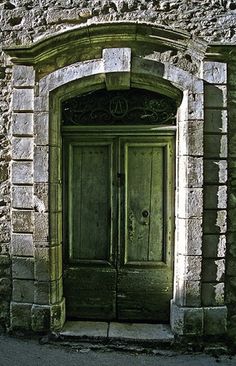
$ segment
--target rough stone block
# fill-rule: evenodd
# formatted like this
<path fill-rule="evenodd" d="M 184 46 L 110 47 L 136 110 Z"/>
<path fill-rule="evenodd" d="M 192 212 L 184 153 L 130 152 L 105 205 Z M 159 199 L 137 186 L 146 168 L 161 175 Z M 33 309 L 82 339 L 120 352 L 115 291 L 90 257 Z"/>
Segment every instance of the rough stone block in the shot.
<path fill-rule="evenodd" d="M 103 50 L 103 57 L 105 77 L 105 81 L 107 90 L 128 89 L 130 88 L 130 81 L 131 59 L 131 48 L 109 48 Z"/>
<path fill-rule="evenodd" d="M 42 147 L 37 146 L 36 148 L 35 146 L 34 161 L 34 179 L 36 183 L 39 183 L 48 182 L 49 178 L 48 165 L 49 154 L 48 153 L 48 147 Z"/>
<path fill-rule="evenodd" d="M 33 136 L 34 131 L 32 130 L 34 129 L 33 124 L 33 114 L 31 113 L 13 113 L 12 120 L 12 131 L 13 135 L 17 136 L 24 135 Z"/>
<path fill-rule="evenodd" d="M 182 102 L 178 110 L 178 120 L 181 122 L 193 120 L 203 120 L 204 116 L 204 96 L 203 92 L 199 93 L 200 92 L 195 92 L 187 87 L 187 88 L 183 93 L 183 97 Z M 183 80 L 182 79 L 181 84 L 185 81 Z"/>
<path fill-rule="evenodd" d="M 32 160 L 33 158 L 33 151 L 34 143 L 33 138 L 25 137 L 19 138 L 21 137 L 14 137 L 12 140 L 12 158 L 15 160 Z"/>
<path fill-rule="evenodd" d="M 179 178 L 179 185 L 181 185 L 181 187 L 190 187 L 201 188 L 203 184 L 203 158 L 199 157 L 185 156 L 180 156 L 179 159 L 179 172 L 178 170 Z"/>
<path fill-rule="evenodd" d="M 34 102 L 33 104 L 34 98 L 34 90 L 32 89 L 15 89 L 13 90 L 12 99 L 12 105 L 13 111 L 17 112 L 20 111 L 33 111 L 34 107 Z"/>
<path fill-rule="evenodd" d="M 206 109 L 205 111 L 205 115 L 204 132 L 211 133 L 227 133 L 227 127 L 228 121 L 227 114 L 227 110 L 219 109 Z"/>
<path fill-rule="evenodd" d="M 40 242 L 44 242 L 48 241 L 49 233 L 49 218 L 47 213 L 41 213 L 35 212 L 35 225 L 34 236 L 34 240 Z"/>
<path fill-rule="evenodd" d="M 202 78 L 207 82 L 213 84 L 226 84 L 227 82 L 227 64 L 225 63 L 220 62 L 204 61 L 202 64 Z"/>
<path fill-rule="evenodd" d="M 195 120 L 197 121 L 192 121 L 180 122 L 179 125 L 179 132 L 178 155 L 186 155 L 199 156 L 203 156 L 203 121 L 199 121 Z"/>
<path fill-rule="evenodd" d="M 203 310 L 204 309 L 200 308 L 178 307 L 172 300 L 171 305 L 171 328 L 174 333 L 178 335 L 192 335 L 194 336 L 203 334 Z"/>
<path fill-rule="evenodd" d="M 202 253 L 202 219 L 196 218 L 188 219 L 184 219 L 178 218 L 177 221 L 177 231 L 176 229 L 177 242 L 176 251 L 180 254 L 193 255 L 201 255 Z"/>
<path fill-rule="evenodd" d="M 27 208 L 32 209 L 33 207 L 33 187 L 31 186 L 13 186 L 12 191 L 12 204 L 13 208 Z"/>
<path fill-rule="evenodd" d="M 221 283 L 203 283 L 202 286 L 202 305 L 205 306 L 219 306 L 224 305 L 224 284 L 223 282 Z"/>
<path fill-rule="evenodd" d="M 32 211 L 25 211 L 21 210 L 23 211 L 13 211 L 12 214 L 12 219 L 13 231 L 17 233 L 29 233 L 33 232 L 34 217 Z"/>
<path fill-rule="evenodd" d="M 32 280 L 13 280 L 13 291 L 12 293 L 13 301 L 27 303 L 33 303 L 34 301 L 34 281 Z"/>
<path fill-rule="evenodd" d="M 208 259 L 203 259 L 202 266 L 202 280 L 205 282 L 220 282 L 224 281 L 225 271 L 225 260 L 223 259 L 212 259 L 206 258 Z"/>
<path fill-rule="evenodd" d="M 33 237 L 32 234 L 12 234 L 12 241 L 11 250 L 11 254 L 15 256 L 25 256 L 30 257 L 28 256 L 33 256 L 34 254 Z"/>
<path fill-rule="evenodd" d="M 44 207 L 46 212 L 48 211 L 48 202 L 49 198 L 48 191 L 49 193 L 48 184 L 46 183 L 35 183 L 34 188 L 34 192 L 36 197 L 42 202 L 43 202 Z M 53 195 L 54 189 L 52 188 L 50 195 Z"/>
<path fill-rule="evenodd" d="M 209 159 L 205 159 L 204 162 L 204 181 L 207 185 L 208 183 L 213 184 L 225 184 L 227 181 L 228 174 L 227 173 L 227 161 L 225 160 Z"/>
<path fill-rule="evenodd" d="M 32 320 L 32 327 L 33 331 L 37 332 L 50 330 L 50 319 L 51 315 L 50 310 L 50 306 L 37 305 L 33 305 L 32 308 L 32 312 L 31 316 Z"/>
<path fill-rule="evenodd" d="M 51 263 L 50 252 L 50 248 L 36 248 L 35 251 L 35 276 L 36 280 L 41 281 L 49 281 L 51 277 L 51 267 L 52 267 Z"/>
<path fill-rule="evenodd" d="M 14 279 L 26 279 L 33 280 L 34 278 L 34 260 L 33 258 L 25 257 L 13 257 L 12 260 L 12 275 Z"/>
<path fill-rule="evenodd" d="M 34 108 L 35 112 L 49 112 L 49 98 L 47 94 L 46 95 L 38 96 L 34 98 Z"/>
<path fill-rule="evenodd" d="M 44 281 L 46 282 L 41 281 L 37 281 L 36 280 L 35 285 L 34 302 L 39 305 L 48 305 L 51 303 L 51 299 L 50 282 L 48 281 Z"/>
<path fill-rule="evenodd" d="M 175 302 L 178 306 L 197 307 L 201 307 L 201 282 L 199 281 L 186 281 L 179 279 L 178 279 L 176 283 L 176 287 Z"/>
<path fill-rule="evenodd" d="M 60 303 L 51 306 L 51 326 L 52 330 L 57 331 L 61 330 L 65 322 L 65 314 L 66 316 L 65 309 L 65 299 L 62 299 Z"/>
<path fill-rule="evenodd" d="M 235 161 L 236 153 L 236 133 L 234 131 L 230 131 L 228 139 L 229 153 L 229 157 L 234 159 Z"/>
<path fill-rule="evenodd" d="M 31 312 L 32 304 L 27 303 L 23 303 L 11 302 L 10 308 L 11 320 L 11 327 L 13 330 L 16 329 L 31 330 Z"/>
<path fill-rule="evenodd" d="M 177 262 L 176 266 L 177 266 L 176 270 L 177 276 L 180 279 L 188 281 L 200 281 L 201 277 L 201 271 L 202 267 L 201 263 L 202 261 L 202 257 L 200 256 L 188 256 L 180 254 L 178 254 L 177 257 Z"/>
<path fill-rule="evenodd" d="M 204 235 L 203 240 L 203 256 L 206 258 L 220 258 L 225 257 L 226 249 L 226 235 Z"/>
<path fill-rule="evenodd" d="M 203 155 L 207 158 L 212 158 L 216 159 L 221 158 L 227 158 L 227 135 L 205 135 L 204 138 L 204 151 L 205 155 Z"/>
<path fill-rule="evenodd" d="M 204 334 L 207 335 L 222 335 L 226 333 L 227 327 L 227 310 L 226 306 L 221 306 L 217 307 L 208 307 L 204 308 Z"/>
<path fill-rule="evenodd" d="M 182 188 L 180 189 L 179 189 L 177 198 L 178 200 L 178 211 L 177 213 L 179 218 L 192 218 L 196 217 L 201 218 L 203 210 L 203 190 L 200 188 Z"/>
<path fill-rule="evenodd" d="M 226 209 L 227 207 L 227 186 L 219 186 L 211 185 L 209 186 L 205 186 L 204 189 L 204 208 L 207 209 Z"/>
<path fill-rule="evenodd" d="M 206 108 L 210 107 L 215 108 L 226 108 L 227 106 L 227 88 L 226 86 L 218 85 L 210 85 L 206 84 L 205 87 L 205 96 L 204 100 L 205 106 Z"/>
<path fill-rule="evenodd" d="M 32 162 L 26 162 L 16 161 L 18 162 L 13 162 L 12 167 L 12 183 L 15 184 L 32 184 L 33 182 L 33 166 Z"/>
<path fill-rule="evenodd" d="M 18 87 L 27 87 L 34 86 L 35 82 L 35 72 L 33 67 L 31 66 L 19 65 L 15 65 L 13 69 L 13 86 Z"/>
<path fill-rule="evenodd" d="M 226 233 L 227 229 L 227 211 L 225 210 L 204 210 L 203 226 L 203 230 L 204 234 L 222 234 Z"/>
<path fill-rule="evenodd" d="M 48 145 L 49 143 L 49 116 L 47 112 L 43 112 L 45 113 L 36 113 L 35 116 L 34 123 L 35 141 L 36 145 Z"/>
<path fill-rule="evenodd" d="M 12 289 L 12 282 L 10 278 L 6 277 L 1 277 L 0 280 L 0 298 L 4 297 L 5 300 L 9 300 L 11 299 Z"/>

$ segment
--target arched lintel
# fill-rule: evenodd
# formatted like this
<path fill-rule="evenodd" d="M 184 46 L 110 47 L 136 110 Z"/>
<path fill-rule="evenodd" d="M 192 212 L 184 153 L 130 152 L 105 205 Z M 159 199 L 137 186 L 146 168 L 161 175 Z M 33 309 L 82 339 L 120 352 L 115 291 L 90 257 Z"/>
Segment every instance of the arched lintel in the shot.
<path fill-rule="evenodd" d="M 197 40 L 193 40 L 187 32 L 172 29 L 147 23 L 121 22 L 109 22 L 82 26 L 66 31 L 62 32 L 41 40 L 29 46 L 14 46 L 4 48 L 4 51 L 11 57 L 11 61 L 16 64 L 27 65 L 32 65 L 39 69 L 46 68 L 48 64 L 48 72 L 65 66 L 80 60 L 95 58 L 100 58 L 102 50 L 104 47 L 131 47 L 134 54 L 138 52 L 142 52 L 148 54 L 150 50 L 161 51 L 173 50 L 188 53 L 194 58 L 202 58 L 206 50 L 206 45 L 203 41 Z"/>

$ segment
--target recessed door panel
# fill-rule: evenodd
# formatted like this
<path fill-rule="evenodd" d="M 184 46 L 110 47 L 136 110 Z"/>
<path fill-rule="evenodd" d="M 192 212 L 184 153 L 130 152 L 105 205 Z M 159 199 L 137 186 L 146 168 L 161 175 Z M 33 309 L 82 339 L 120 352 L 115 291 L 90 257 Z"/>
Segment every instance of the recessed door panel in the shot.
<path fill-rule="evenodd" d="M 67 301 L 67 312 L 70 317 L 89 318 L 102 318 L 107 319 L 114 318 L 116 314 L 116 278 L 117 272 L 113 262 L 114 256 L 113 231 L 114 209 L 114 192 L 113 188 L 114 174 L 114 144 L 112 140 L 108 141 L 91 139 L 79 141 L 65 141 L 65 151 L 64 155 L 65 175 L 67 185 L 65 189 L 65 206 L 68 214 L 65 218 L 65 225 L 68 229 L 67 236 L 68 240 L 67 261 L 64 272 L 65 284 L 65 294 Z"/>

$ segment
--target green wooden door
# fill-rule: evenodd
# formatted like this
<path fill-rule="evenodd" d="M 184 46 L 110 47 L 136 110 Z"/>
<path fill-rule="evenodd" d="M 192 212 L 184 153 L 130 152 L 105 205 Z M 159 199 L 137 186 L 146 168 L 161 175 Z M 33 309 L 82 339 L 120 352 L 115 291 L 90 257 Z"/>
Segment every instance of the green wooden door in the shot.
<path fill-rule="evenodd" d="M 64 192 L 65 202 L 64 209 L 65 215 L 65 254 L 64 285 L 68 316 L 74 318 L 99 319 L 104 320 L 115 319 L 120 320 L 169 321 L 169 302 L 172 296 L 172 218 L 173 214 L 172 195 L 173 178 L 172 169 L 172 137 L 144 136 L 103 137 L 81 136 L 77 138 L 66 138 L 64 146 L 65 186 Z"/>

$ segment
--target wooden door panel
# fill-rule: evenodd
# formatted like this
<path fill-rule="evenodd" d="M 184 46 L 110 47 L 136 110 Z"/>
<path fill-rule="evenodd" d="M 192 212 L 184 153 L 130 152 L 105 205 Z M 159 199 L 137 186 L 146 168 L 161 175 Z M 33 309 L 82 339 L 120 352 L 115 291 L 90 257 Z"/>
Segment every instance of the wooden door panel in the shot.
<path fill-rule="evenodd" d="M 111 238 L 110 234 L 111 228 L 111 212 L 112 202 L 111 181 L 110 177 L 111 171 L 111 146 L 107 145 L 80 145 L 70 145 L 70 163 L 71 167 L 69 175 L 69 200 L 70 204 L 69 209 L 71 227 L 70 228 L 70 260 L 108 260 L 109 256 L 109 250 Z"/>
<path fill-rule="evenodd" d="M 127 209 L 126 216 L 126 263 L 133 262 L 147 262 L 162 261 L 163 225 L 163 148 L 145 144 L 129 143 L 125 145 L 125 151 L 126 191 L 126 205 Z"/>
<path fill-rule="evenodd" d="M 125 176 L 125 183 L 121 190 L 121 221 L 120 264 L 118 268 L 117 287 L 117 315 L 120 320 L 168 322 L 169 318 L 169 304 L 172 297 L 172 255 L 171 251 L 172 235 L 171 217 L 173 212 L 171 208 L 172 196 L 173 170 L 170 163 L 173 153 L 172 140 L 149 137 L 121 138 L 121 166 L 122 172 Z"/>
<path fill-rule="evenodd" d="M 64 271 L 64 291 L 66 299 L 67 316 L 71 318 L 101 319 L 106 320 L 114 319 L 116 315 L 116 277 L 117 273 L 114 263 L 114 254 L 117 244 L 113 242 L 114 232 L 113 220 L 116 220 L 115 197 L 113 188 L 114 180 L 115 154 L 113 139 L 104 140 L 91 137 L 65 141 L 64 164 L 66 169 L 65 173 L 67 185 L 63 191 L 67 191 L 65 206 L 68 213 L 66 224 L 68 231 L 67 239 L 68 243 L 67 249 L 68 253 Z"/>

